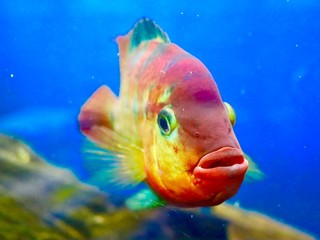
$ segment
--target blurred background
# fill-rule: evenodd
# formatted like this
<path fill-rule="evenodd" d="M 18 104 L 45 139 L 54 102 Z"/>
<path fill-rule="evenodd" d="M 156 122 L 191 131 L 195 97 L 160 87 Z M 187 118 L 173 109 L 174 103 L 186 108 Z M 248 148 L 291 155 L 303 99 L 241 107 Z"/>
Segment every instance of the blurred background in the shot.
<path fill-rule="evenodd" d="M 319 17 L 320 3 L 315 0 L 223 1 L 141 1 L 119 1 L 85 0 L 71 1 L 3 0 L 0 6 L 0 132 L 20 138 L 29 144 L 42 156 L 53 164 L 70 169 L 82 180 L 86 180 L 88 174 L 83 165 L 81 150 L 83 138 L 78 129 L 77 115 L 81 106 L 99 85 L 106 84 L 118 93 L 119 81 L 118 50 L 114 37 L 127 33 L 138 19 L 144 16 L 154 19 L 168 34 L 172 41 L 203 61 L 215 78 L 224 101 L 230 102 L 237 112 L 236 134 L 244 151 L 249 154 L 266 175 L 262 181 L 244 183 L 239 192 L 230 202 L 237 202 L 240 206 L 265 213 L 281 221 L 319 235 L 320 212 L 319 208 L 320 194 L 320 161 L 319 142 L 320 131 L 318 125 L 320 97 L 320 49 L 319 45 L 320 33 Z"/>

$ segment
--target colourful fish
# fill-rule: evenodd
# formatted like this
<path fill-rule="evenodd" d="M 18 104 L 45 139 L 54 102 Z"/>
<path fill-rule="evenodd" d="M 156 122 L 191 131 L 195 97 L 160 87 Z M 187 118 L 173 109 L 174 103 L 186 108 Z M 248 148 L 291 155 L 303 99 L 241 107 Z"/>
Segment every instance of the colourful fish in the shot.
<path fill-rule="evenodd" d="M 98 158 L 113 162 L 113 167 L 105 170 L 105 176 L 106 182 L 112 180 L 121 184 L 135 184 L 145 181 L 149 186 L 151 190 L 148 194 L 144 194 L 145 206 L 157 205 L 156 198 L 160 202 L 182 207 L 192 207 L 217 205 L 233 196 L 238 191 L 249 165 L 240 147 L 233 130 L 235 115 L 231 106 L 223 102 L 214 79 L 202 62 L 176 45 L 171 43 L 166 33 L 150 19 L 144 18 L 137 22 L 131 31 L 124 36 L 117 37 L 120 57 L 121 85 L 119 97 L 115 96 L 107 86 L 101 86 L 83 106 L 79 115 L 80 128 L 84 135 L 97 145 L 97 149 L 91 150 Z M 128 205 L 133 208 L 140 208 L 132 203 L 128 200 Z"/>

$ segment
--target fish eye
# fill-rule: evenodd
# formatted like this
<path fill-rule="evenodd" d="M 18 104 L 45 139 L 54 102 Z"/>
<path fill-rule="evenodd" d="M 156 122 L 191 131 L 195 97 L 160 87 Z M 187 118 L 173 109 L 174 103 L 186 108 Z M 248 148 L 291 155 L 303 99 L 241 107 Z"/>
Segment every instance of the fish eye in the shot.
<path fill-rule="evenodd" d="M 159 112 L 157 122 L 160 129 L 162 135 L 164 135 L 169 136 L 173 131 L 176 128 L 177 124 L 174 112 L 173 110 L 167 107 L 165 107 Z"/>
<path fill-rule="evenodd" d="M 236 114 L 233 108 L 229 103 L 225 102 L 224 103 L 224 104 L 227 110 L 232 127 L 233 126 L 235 125 L 236 119 Z"/>

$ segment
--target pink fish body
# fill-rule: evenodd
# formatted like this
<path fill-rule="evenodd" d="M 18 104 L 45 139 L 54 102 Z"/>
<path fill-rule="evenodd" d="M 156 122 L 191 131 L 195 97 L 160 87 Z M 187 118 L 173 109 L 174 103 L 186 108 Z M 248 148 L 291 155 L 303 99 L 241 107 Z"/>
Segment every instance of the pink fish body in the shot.
<path fill-rule="evenodd" d="M 151 20 L 145 18 L 140 20 L 128 34 L 117 38 L 120 55 L 121 85 L 119 97 L 115 96 L 107 86 L 100 87 L 82 107 L 79 117 L 81 131 L 100 148 L 106 150 L 106 154 L 115 157 L 115 168 L 106 175 L 106 181 L 112 178 L 123 184 L 134 184 L 145 181 L 156 195 L 167 203 L 183 207 L 193 207 L 217 205 L 231 197 L 238 191 L 248 167 L 248 162 L 245 158 L 233 131 L 228 111 L 222 100 L 216 84 L 211 74 L 202 62 L 176 45 L 170 42 L 166 34 Z"/>

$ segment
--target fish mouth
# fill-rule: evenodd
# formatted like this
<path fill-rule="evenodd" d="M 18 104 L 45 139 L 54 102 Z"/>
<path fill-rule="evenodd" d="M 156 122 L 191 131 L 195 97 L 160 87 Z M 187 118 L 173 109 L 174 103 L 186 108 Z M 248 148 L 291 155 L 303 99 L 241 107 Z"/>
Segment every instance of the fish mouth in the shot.
<path fill-rule="evenodd" d="M 227 181 L 230 179 L 239 179 L 243 180 L 245 174 L 248 168 L 248 161 L 245 159 L 241 149 L 232 147 L 224 147 L 209 153 L 200 158 L 198 164 L 195 168 L 193 172 L 194 176 L 198 179 L 213 181 Z"/>

